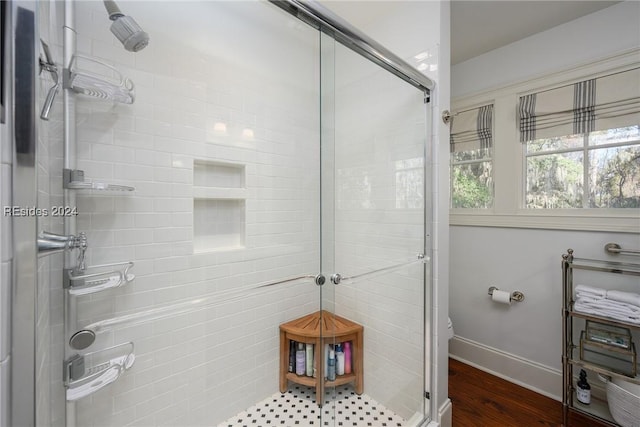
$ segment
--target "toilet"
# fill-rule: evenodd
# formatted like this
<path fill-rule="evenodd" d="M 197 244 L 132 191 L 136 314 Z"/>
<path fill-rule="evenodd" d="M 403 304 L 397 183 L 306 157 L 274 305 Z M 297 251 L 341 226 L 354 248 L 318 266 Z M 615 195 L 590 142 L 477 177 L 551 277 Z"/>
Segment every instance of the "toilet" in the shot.
<path fill-rule="evenodd" d="M 448 318 L 448 331 L 447 329 L 448 339 L 450 340 L 453 338 L 454 334 L 454 332 L 452 322 L 450 318 Z"/>

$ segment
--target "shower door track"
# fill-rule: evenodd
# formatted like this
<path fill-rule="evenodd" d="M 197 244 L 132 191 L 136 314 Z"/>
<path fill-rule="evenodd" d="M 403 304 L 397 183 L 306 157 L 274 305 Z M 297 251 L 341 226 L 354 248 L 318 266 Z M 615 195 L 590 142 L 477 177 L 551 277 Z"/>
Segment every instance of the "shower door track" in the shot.
<path fill-rule="evenodd" d="M 272 3 L 311 26 L 329 35 L 348 48 L 368 59 L 425 93 L 425 99 L 429 100 L 430 92 L 435 88 L 435 83 L 428 77 L 418 71 L 412 66 L 391 51 L 368 36 L 328 9 L 313 0 L 268 0 Z"/>

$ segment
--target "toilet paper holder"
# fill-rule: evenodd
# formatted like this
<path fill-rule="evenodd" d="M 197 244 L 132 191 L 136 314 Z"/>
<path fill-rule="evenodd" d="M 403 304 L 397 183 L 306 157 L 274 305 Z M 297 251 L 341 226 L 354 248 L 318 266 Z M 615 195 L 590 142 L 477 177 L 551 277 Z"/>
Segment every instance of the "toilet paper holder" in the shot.
<path fill-rule="evenodd" d="M 523 293 L 519 291 L 513 291 L 510 297 L 511 301 L 521 302 L 523 301 L 525 297 Z M 496 290 L 500 290 L 496 287 L 494 286 L 490 286 L 488 290 L 488 295 L 492 296 L 495 289 Z"/>

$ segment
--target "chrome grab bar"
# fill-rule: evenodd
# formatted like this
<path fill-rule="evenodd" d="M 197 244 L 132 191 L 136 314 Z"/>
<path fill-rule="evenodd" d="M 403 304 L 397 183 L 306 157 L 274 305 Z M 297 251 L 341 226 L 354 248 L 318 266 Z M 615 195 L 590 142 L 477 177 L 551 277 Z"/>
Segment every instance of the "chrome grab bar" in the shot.
<path fill-rule="evenodd" d="M 356 275 L 345 277 L 338 273 L 336 273 L 331 276 L 331 280 L 334 284 L 347 283 L 352 283 L 359 279 L 368 278 L 372 278 L 381 274 L 389 273 L 404 267 L 411 265 L 415 263 L 425 263 L 429 260 L 425 255 L 420 253 L 414 259 L 383 268 L 370 271 Z"/>
<path fill-rule="evenodd" d="M 626 249 L 622 249 L 622 248 L 619 244 L 615 243 L 608 243 L 604 246 L 605 252 L 607 252 L 613 254 L 621 254 L 640 255 L 640 250 Z"/>
<path fill-rule="evenodd" d="M 179 302 L 166 306 L 150 309 L 145 311 L 128 314 L 92 323 L 87 326 L 78 332 L 92 333 L 97 334 L 109 331 L 119 326 L 124 325 L 130 326 L 166 318 L 211 307 L 219 304 L 238 300 L 246 297 L 248 291 L 254 291 L 272 287 L 279 284 L 294 282 L 305 279 L 313 279 L 317 284 L 321 275 L 303 275 L 294 277 L 259 283 L 253 286 L 230 291 L 217 292 L 194 299 Z"/>

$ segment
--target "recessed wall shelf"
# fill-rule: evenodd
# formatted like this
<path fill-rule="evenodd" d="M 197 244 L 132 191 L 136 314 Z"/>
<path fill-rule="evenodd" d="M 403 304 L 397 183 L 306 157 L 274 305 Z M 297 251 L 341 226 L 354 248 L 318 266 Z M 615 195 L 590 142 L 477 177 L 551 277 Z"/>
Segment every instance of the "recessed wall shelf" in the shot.
<path fill-rule="evenodd" d="M 125 77 L 115 68 L 96 59 L 81 55 L 74 55 L 69 65 L 69 69 L 65 70 L 64 76 L 65 80 L 65 87 L 70 89 L 77 93 L 112 101 L 128 104 L 132 104 L 135 99 L 134 84 L 130 79 Z M 99 72 L 92 72 L 87 70 L 92 69 L 99 70 Z"/>
<path fill-rule="evenodd" d="M 76 355 L 64 362 L 65 374 L 66 401 L 75 401 L 90 395 L 116 381 L 126 370 L 130 369 L 135 360 L 134 345 L 131 341 L 123 344 L 117 345 L 106 349 L 88 353 L 81 355 Z"/>
<path fill-rule="evenodd" d="M 228 249 L 238 249 L 244 247 L 245 213 L 245 201 L 233 199 L 194 199 L 194 252 L 201 252 Z"/>
<path fill-rule="evenodd" d="M 92 266 L 90 266 L 81 271 L 69 269 L 64 271 L 66 272 L 64 286 L 67 288 L 70 295 L 78 296 L 91 294 L 123 286 L 129 283 L 135 279 L 135 275 L 128 272 L 133 266 L 134 262 L 125 262 L 123 263 L 115 263 Z"/>
<path fill-rule="evenodd" d="M 63 169 L 63 188 L 74 190 L 88 190 L 111 191 L 134 191 L 135 187 L 121 185 L 87 181 L 85 180 L 84 171 L 80 170 Z"/>
<path fill-rule="evenodd" d="M 245 188 L 245 166 L 240 164 L 200 160 L 194 160 L 194 187 L 213 188 L 223 188 L 227 189 L 234 188 L 238 189 Z"/>
<path fill-rule="evenodd" d="M 246 200 L 248 192 L 245 186 L 245 166 L 240 164 L 226 163 L 213 161 L 195 160 L 194 165 L 193 193 L 194 201 L 193 209 L 194 219 L 194 252 L 202 252 L 239 249 L 244 247 L 246 211 Z"/>

